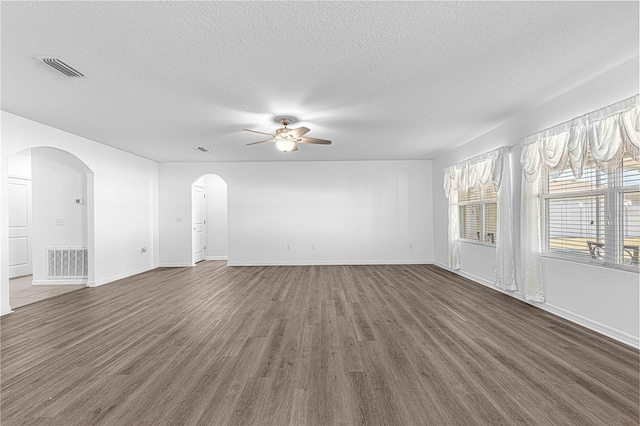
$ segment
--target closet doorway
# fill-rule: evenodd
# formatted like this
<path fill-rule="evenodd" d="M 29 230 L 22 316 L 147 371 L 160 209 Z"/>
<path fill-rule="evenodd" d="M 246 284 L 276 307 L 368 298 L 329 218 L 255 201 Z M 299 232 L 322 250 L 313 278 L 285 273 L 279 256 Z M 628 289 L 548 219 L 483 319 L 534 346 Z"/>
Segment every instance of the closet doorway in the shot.
<path fill-rule="evenodd" d="M 227 184 L 221 177 L 215 174 L 205 174 L 194 181 L 191 186 L 192 213 L 191 217 L 192 239 L 192 260 L 193 264 L 206 260 L 228 260 L 227 209 Z"/>

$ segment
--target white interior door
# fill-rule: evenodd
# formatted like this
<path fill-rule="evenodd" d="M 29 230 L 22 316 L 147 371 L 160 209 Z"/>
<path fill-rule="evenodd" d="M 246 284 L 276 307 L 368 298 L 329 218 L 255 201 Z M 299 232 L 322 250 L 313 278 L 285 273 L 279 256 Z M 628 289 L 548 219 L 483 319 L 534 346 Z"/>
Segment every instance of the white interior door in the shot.
<path fill-rule="evenodd" d="M 192 230 L 193 234 L 192 238 L 193 250 L 193 262 L 196 263 L 205 260 L 206 254 L 206 193 L 205 188 L 202 187 L 192 186 Z"/>
<path fill-rule="evenodd" d="M 32 274 L 31 233 L 32 204 L 31 193 L 31 181 L 27 179 L 8 178 L 9 240 L 9 278 Z"/>

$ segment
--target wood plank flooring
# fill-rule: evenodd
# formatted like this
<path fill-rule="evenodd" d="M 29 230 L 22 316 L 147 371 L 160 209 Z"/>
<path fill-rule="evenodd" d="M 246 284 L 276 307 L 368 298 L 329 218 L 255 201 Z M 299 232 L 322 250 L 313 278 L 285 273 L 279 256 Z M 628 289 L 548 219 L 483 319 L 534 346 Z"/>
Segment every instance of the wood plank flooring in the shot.
<path fill-rule="evenodd" d="M 434 266 L 424 265 L 362 266 L 226 267 L 224 262 L 209 261 L 192 268 L 155 270 L 97 288 L 87 288 L 29 305 L 1 318 L 1 425 L 476 425 L 639 425 L 639 355 L 638 351 Z"/>
<path fill-rule="evenodd" d="M 33 275 L 27 275 L 9 279 L 10 299 L 10 304 L 13 309 L 17 308 L 65 293 L 77 290 L 86 287 L 86 285 L 32 285 Z"/>

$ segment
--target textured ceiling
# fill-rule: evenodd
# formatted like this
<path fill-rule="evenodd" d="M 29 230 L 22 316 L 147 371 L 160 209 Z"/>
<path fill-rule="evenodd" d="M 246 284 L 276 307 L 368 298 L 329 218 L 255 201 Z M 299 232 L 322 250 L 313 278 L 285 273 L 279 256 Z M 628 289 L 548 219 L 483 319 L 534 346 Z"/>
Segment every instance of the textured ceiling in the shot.
<path fill-rule="evenodd" d="M 515 113 L 558 94 L 638 54 L 638 2 L 160 2 L 3 2 L 1 22 L 2 110 L 158 161 L 262 161 L 430 159 L 508 120 Z M 267 132 L 277 129 L 273 116 L 292 113 L 311 131 L 307 136 L 334 140 L 331 146 L 304 145 L 295 153 L 281 153 L 271 144 L 245 146 L 262 137 L 242 131 L 245 127 Z M 59 57 L 90 76 L 86 79 L 65 78 L 32 58 L 49 55 Z M 212 153 L 198 153 L 193 146 L 207 146 Z"/>

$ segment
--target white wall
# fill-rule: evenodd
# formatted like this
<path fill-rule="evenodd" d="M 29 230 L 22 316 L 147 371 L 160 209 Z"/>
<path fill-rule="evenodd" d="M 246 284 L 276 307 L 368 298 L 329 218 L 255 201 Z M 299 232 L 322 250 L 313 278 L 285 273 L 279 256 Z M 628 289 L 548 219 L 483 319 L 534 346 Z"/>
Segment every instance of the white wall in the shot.
<path fill-rule="evenodd" d="M 47 280 L 47 247 L 86 247 L 88 240 L 87 225 L 87 181 L 86 166 L 74 156 L 54 148 L 39 147 L 31 150 L 32 176 L 32 199 L 33 203 L 32 242 L 33 276 L 34 284 L 41 284 Z M 86 201 L 82 204 L 75 204 L 75 198 L 81 198 Z"/>
<path fill-rule="evenodd" d="M 228 186 L 228 256 L 230 265 L 387 263 L 426 263 L 432 260 L 432 240 L 431 161 L 365 161 L 359 162 L 196 163 L 164 163 L 159 165 L 160 265 L 186 266 L 191 264 L 190 200 L 192 183 L 203 174 L 214 173 L 223 178 Z"/>
<path fill-rule="evenodd" d="M 505 124 L 435 159 L 433 163 L 434 207 L 434 258 L 436 263 L 445 266 L 447 262 L 447 201 L 442 188 L 444 168 L 501 146 L 514 144 L 520 139 L 536 132 L 632 96 L 638 93 L 638 57 L 637 57 L 569 90 L 560 96 L 518 114 Z M 639 287 L 638 274 L 628 272 L 545 258 L 542 263 L 546 285 L 546 301 L 541 307 L 637 347 L 640 332 Z M 494 249 L 462 242 L 461 251 L 461 273 L 484 283 L 492 283 L 494 279 L 493 271 Z M 514 199 L 514 226 L 519 230 L 521 169 L 519 162 L 520 148 L 515 146 L 511 152 Z M 516 245 L 519 245 L 518 231 L 516 231 Z"/>
<path fill-rule="evenodd" d="M 8 158 L 8 167 L 7 165 L 8 176 L 11 177 L 32 180 L 31 163 L 31 150 L 27 150 L 22 152 L 12 155 Z"/>
<path fill-rule="evenodd" d="M 157 169 L 157 163 L 3 111 L 1 115 L 2 126 L 0 193 L 1 232 L 0 247 L 1 264 L 0 273 L 0 314 L 10 312 L 7 270 L 8 266 L 7 243 L 8 214 L 6 197 L 7 191 L 7 174 L 8 156 L 23 150 L 40 146 L 56 147 L 77 156 L 92 172 L 87 178 L 87 187 L 92 189 L 87 196 L 88 221 L 87 226 L 90 268 L 89 285 L 100 285 L 156 267 L 158 263 Z M 147 247 L 147 253 L 141 253 L 141 247 Z"/>

